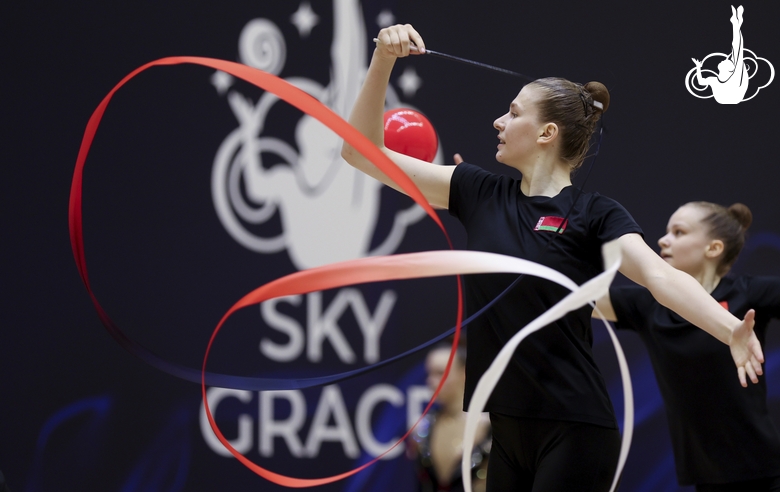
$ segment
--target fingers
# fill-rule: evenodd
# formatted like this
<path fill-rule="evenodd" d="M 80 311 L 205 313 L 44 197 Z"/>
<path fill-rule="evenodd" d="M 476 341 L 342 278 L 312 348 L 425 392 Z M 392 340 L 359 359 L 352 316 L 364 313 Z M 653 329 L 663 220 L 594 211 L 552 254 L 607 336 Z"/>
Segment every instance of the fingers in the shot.
<path fill-rule="evenodd" d="M 751 354 L 751 362 L 753 365 L 763 363 L 765 359 L 761 345 L 757 337 L 753 331 L 753 328 L 755 324 L 755 309 L 750 309 L 746 314 L 743 323 L 749 328 L 750 336 L 748 344 Z M 760 368 L 756 370 L 758 374 L 762 374 Z"/>
<path fill-rule="evenodd" d="M 755 360 L 759 364 L 765 362 L 764 355 L 760 343 L 753 333 L 753 338 L 754 338 L 751 342 L 749 346 L 751 353 L 751 359 Z"/>
<path fill-rule="evenodd" d="M 759 380 L 758 379 L 755 369 L 751 362 L 749 362 L 745 364 L 745 371 L 750 379 L 752 383 L 757 384 Z M 746 384 L 742 385 L 746 387 Z"/>
<path fill-rule="evenodd" d="M 755 356 L 751 356 L 750 362 L 755 371 L 756 375 L 762 375 L 763 373 L 762 364 L 757 360 Z"/>
<path fill-rule="evenodd" d="M 463 162 L 463 160 L 462 156 L 458 153 L 457 153 L 452 157 L 454 157 L 454 161 L 455 165 L 457 165 Z"/>
<path fill-rule="evenodd" d="M 755 322 L 755 311 L 751 309 L 746 314 L 740 325 L 735 328 L 730 344 L 732 351 L 732 355 L 737 366 L 740 383 L 743 387 L 747 387 L 747 378 L 755 384 L 758 383 L 758 376 L 764 373 L 760 364 L 764 361 L 763 353 L 760 343 L 753 329 Z"/>
<path fill-rule="evenodd" d="M 409 35 L 410 39 L 414 44 L 416 46 L 419 53 L 425 53 L 425 45 L 423 40 L 419 33 L 410 25 L 408 23 L 406 26 L 410 31 Z"/>
<path fill-rule="evenodd" d="M 381 30 L 377 36 L 377 49 L 384 54 L 399 57 L 404 57 L 412 53 L 420 54 L 425 52 L 424 43 L 421 36 L 410 24 L 404 25 L 395 25 Z M 411 50 L 414 46 L 415 50 Z"/>

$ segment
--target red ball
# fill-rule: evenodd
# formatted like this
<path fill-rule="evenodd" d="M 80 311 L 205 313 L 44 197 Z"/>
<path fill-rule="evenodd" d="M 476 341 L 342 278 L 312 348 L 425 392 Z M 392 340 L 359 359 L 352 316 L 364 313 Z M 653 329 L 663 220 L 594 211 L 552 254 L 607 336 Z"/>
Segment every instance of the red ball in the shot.
<path fill-rule="evenodd" d="M 396 108 L 384 112 L 384 142 L 386 147 L 397 152 L 417 158 L 432 163 L 438 148 L 438 139 L 434 128 L 428 119 L 417 111 L 407 108 Z"/>

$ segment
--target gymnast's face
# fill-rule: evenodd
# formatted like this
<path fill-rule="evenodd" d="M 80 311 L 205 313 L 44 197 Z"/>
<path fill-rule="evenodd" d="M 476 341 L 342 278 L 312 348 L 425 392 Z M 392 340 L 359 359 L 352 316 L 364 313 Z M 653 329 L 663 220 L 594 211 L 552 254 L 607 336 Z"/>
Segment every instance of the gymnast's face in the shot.
<path fill-rule="evenodd" d="M 461 401 L 461 397 L 465 382 L 465 366 L 456 358 L 454 358 L 450 373 L 441 390 L 438 398 L 440 402 L 447 403 L 457 404 Z M 448 349 L 440 348 L 429 352 L 426 359 L 427 385 L 433 392 L 440 382 L 443 376 L 450 353 Z"/>
<path fill-rule="evenodd" d="M 538 117 L 537 102 L 540 96 L 539 90 L 532 86 L 524 86 L 518 95 L 511 103 L 507 113 L 495 120 L 494 126 L 498 131 L 499 144 L 496 159 L 503 164 L 512 165 L 518 162 L 522 162 L 524 158 L 530 155 L 536 147 L 536 141 L 540 134 L 541 124 Z"/>
<path fill-rule="evenodd" d="M 712 243 L 707 226 L 702 222 L 707 214 L 705 210 L 694 205 L 683 205 L 670 218 L 666 230 L 666 234 L 658 240 L 661 257 L 672 266 L 694 276 L 700 272 L 708 260 L 708 252 Z"/>

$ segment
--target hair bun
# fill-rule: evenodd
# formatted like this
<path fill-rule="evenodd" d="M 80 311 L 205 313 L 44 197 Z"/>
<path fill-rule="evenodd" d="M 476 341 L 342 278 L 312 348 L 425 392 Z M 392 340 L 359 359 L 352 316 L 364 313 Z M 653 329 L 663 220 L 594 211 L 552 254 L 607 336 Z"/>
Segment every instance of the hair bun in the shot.
<path fill-rule="evenodd" d="M 752 222 L 752 213 L 749 208 L 745 205 L 741 203 L 735 203 L 728 207 L 728 213 L 735 219 L 739 222 L 743 229 L 747 230 Z"/>
<path fill-rule="evenodd" d="M 606 112 L 609 106 L 610 101 L 610 97 L 609 92 L 606 87 L 601 82 L 591 81 L 584 85 L 584 88 L 589 92 L 592 97 L 594 101 L 600 102 L 603 106 L 601 110 L 602 113 Z"/>

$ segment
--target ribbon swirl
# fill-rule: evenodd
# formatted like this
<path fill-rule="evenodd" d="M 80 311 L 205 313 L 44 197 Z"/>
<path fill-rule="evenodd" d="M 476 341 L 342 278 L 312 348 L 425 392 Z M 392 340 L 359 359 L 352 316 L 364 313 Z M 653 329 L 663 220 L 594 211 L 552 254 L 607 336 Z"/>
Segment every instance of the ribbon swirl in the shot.
<path fill-rule="evenodd" d="M 208 357 L 216 337 L 226 320 L 237 310 L 273 298 L 377 281 L 479 273 L 515 273 L 539 276 L 571 289 L 572 293 L 515 335 L 480 380 L 470 406 L 463 449 L 471 449 L 479 413 L 517 345 L 529 334 L 605 293 L 619 265 L 619 256 L 605 244 L 605 258 L 610 258 L 607 271 L 580 287 L 559 272 L 527 260 L 489 253 L 469 251 L 454 251 L 449 237 L 439 218 L 409 177 L 405 174 L 369 140 L 335 113 L 308 94 L 276 76 L 238 63 L 202 57 L 169 57 L 147 63 L 127 75 L 104 98 L 93 113 L 86 127 L 73 176 L 69 205 L 69 228 L 72 247 L 77 268 L 101 321 L 111 335 L 127 350 L 158 369 L 186 380 L 200 382 L 206 415 L 215 434 L 230 453 L 255 473 L 277 484 L 296 488 L 322 485 L 344 479 L 370 466 L 407 438 L 411 429 L 383 454 L 355 469 L 325 478 L 305 479 L 280 475 L 257 465 L 233 448 L 219 429 L 210 410 L 206 393 L 207 385 L 241 388 L 262 386 L 267 380 L 210 373 L 206 371 Z M 98 301 L 89 283 L 84 248 L 82 206 L 83 175 L 86 158 L 103 115 L 113 95 L 136 75 L 151 67 L 186 63 L 199 65 L 223 71 L 274 94 L 288 103 L 322 122 L 370 160 L 422 207 L 443 232 L 451 250 L 365 258 L 324 266 L 291 274 L 264 285 L 246 295 L 228 310 L 213 332 L 208 344 L 200 371 L 164 360 L 127 337 L 111 319 Z M 614 334 L 610 328 L 610 334 L 618 352 L 625 393 L 625 422 L 622 448 L 615 483 L 625 461 L 632 433 L 633 411 L 630 383 L 624 357 Z M 462 285 L 458 276 L 458 310 L 453 345 L 444 375 L 422 415 L 428 412 L 450 370 L 462 325 Z M 463 475 L 466 487 L 470 491 L 470 474 L 465 467 Z M 464 452 L 463 467 L 470 452 Z"/>
<path fill-rule="evenodd" d="M 72 181 L 69 203 L 69 228 L 71 243 L 78 271 L 101 321 L 109 333 L 121 346 L 147 363 L 163 371 L 186 380 L 200 382 L 206 412 L 211 426 L 220 441 L 245 465 L 270 481 L 291 487 L 305 487 L 334 482 L 354 474 L 377 461 L 380 457 L 352 471 L 321 479 L 298 479 L 277 474 L 257 466 L 231 447 L 219 430 L 211 414 L 206 396 L 206 385 L 220 385 L 225 382 L 227 387 L 242 387 L 244 383 L 258 384 L 256 378 L 243 378 L 206 372 L 207 358 L 215 337 L 226 318 L 236 310 L 246 305 L 247 297 L 235 305 L 223 318 L 213 333 L 206 351 L 201 372 L 162 359 L 128 337 L 113 321 L 101 305 L 91 287 L 86 264 L 83 231 L 83 176 L 86 159 L 107 106 L 116 92 L 138 74 L 152 67 L 182 64 L 195 64 L 223 71 L 262 88 L 323 123 L 368 158 L 425 210 L 443 232 L 451 249 L 452 243 L 438 216 L 411 179 L 387 157 L 368 139 L 334 112 L 310 95 L 286 81 L 269 73 L 234 62 L 202 57 L 167 57 L 150 62 L 134 70 L 120 81 L 102 100 L 88 121 L 79 151 Z M 315 290 L 322 290 L 336 286 L 382 280 L 365 275 L 365 271 L 351 271 L 351 276 L 345 276 L 345 270 L 339 271 L 332 265 L 318 269 L 318 273 L 327 272 L 328 278 L 308 286 L 319 285 Z M 442 380 L 423 414 L 427 413 L 440 390 L 450 370 L 459 339 L 462 323 L 462 287 L 458 276 L 458 315 L 451 353 Z M 295 281 L 306 276 L 308 272 L 298 272 L 279 280 L 292 279 L 284 286 L 298 288 Z M 275 291 L 266 298 L 288 295 Z M 399 445 L 405 436 L 392 447 Z M 371 260 L 382 260 L 381 256 Z"/>

